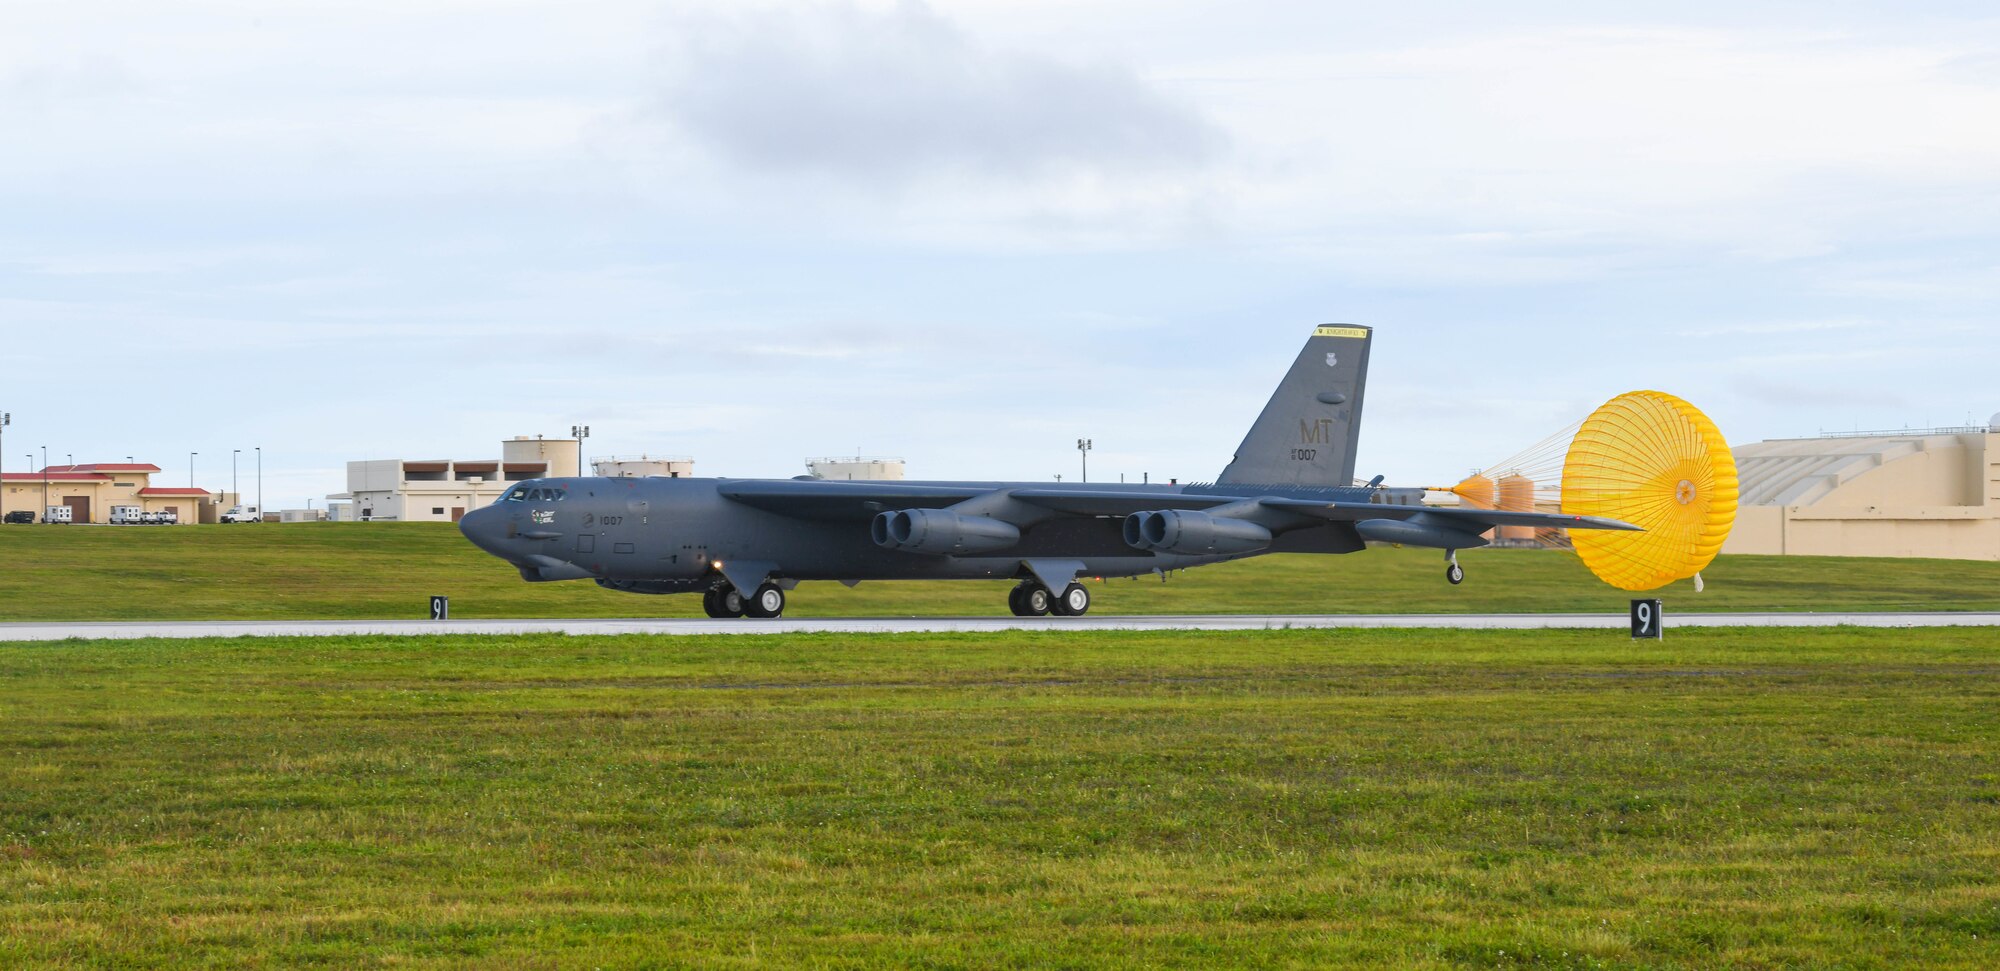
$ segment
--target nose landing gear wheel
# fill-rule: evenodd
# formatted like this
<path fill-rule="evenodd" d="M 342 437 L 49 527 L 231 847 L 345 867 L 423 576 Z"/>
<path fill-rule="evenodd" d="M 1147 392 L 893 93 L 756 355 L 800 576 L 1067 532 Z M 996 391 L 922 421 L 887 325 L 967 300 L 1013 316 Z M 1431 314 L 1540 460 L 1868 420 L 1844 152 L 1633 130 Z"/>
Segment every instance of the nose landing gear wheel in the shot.
<path fill-rule="evenodd" d="M 784 608 L 786 599 L 784 590 L 771 582 L 761 585 L 745 606 L 745 614 L 753 618 L 768 619 L 780 617 Z"/>
<path fill-rule="evenodd" d="M 741 617 L 745 615 L 747 605 L 741 595 L 731 586 L 725 585 L 710 588 L 703 596 L 703 605 L 705 613 L 711 618 L 724 619 Z"/>
<path fill-rule="evenodd" d="M 1035 583 L 1023 583 L 1010 590 L 1008 601 L 1010 610 L 1014 616 L 1046 616 L 1051 610 L 1055 599 L 1047 589 Z"/>
<path fill-rule="evenodd" d="M 1465 573 L 1462 567 L 1456 562 L 1453 562 L 1447 566 L 1446 576 L 1449 582 L 1454 585 L 1460 584 L 1464 579 Z"/>
<path fill-rule="evenodd" d="M 1080 616 L 1086 613 L 1090 605 L 1091 596 L 1087 588 L 1077 583 L 1071 583 L 1052 604 L 1052 612 L 1059 616 Z"/>

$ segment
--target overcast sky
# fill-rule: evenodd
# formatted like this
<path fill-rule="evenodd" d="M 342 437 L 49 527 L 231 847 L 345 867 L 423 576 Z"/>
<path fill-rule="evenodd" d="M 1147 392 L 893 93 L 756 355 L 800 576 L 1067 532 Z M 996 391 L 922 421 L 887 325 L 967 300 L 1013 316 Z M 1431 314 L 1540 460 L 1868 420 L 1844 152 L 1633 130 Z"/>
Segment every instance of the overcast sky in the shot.
<path fill-rule="evenodd" d="M 2000 15 L 1990 3 L 1363 3 L 989 2 L 774 4 L 379 2 L 308 4 L 0 0 L 0 405 L 12 414 L 0 460 L 153 461 L 208 488 L 228 487 L 230 449 L 264 447 L 267 506 L 293 506 L 342 488 L 348 459 L 496 457 L 500 438 L 593 426 L 588 454 L 688 453 L 706 475 L 793 476 L 809 454 L 897 455 L 921 478 L 1074 478 L 1076 437 L 1093 437 L 1092 479 L 1214 476 L 1315 323 L 1356 321 L 1378 329 L 1358 471 L 1409 486 L 1445 481 L 1525 447 L 1624 389 L 1659 388 L 1696 402 L 1738 443 L 1858 427 L 1985 423 L 2000 395 Z"/>

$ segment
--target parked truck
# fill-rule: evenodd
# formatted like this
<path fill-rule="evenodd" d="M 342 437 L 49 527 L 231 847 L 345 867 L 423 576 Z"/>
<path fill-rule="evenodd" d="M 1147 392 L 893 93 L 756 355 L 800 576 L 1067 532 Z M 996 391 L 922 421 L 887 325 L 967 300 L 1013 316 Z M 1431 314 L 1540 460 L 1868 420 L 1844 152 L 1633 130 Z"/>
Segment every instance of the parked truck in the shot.
<path fill-rule="evenodd" d="M 115 525 L 134 524 L 143 524 L 143 514 L 142 507 L 135 505 L 112 505 L 110 509 L 108 522 Z"/>
<path fill-rule="evenodd" d="M 261 518 L 258 507 L 254 505 L 239 505 L 234 506 L 220 516 L 221 523 L 259 522 Z"/>
<path fill-rule="evenodd" d="M 52 505 L 46 507 L 44 523 L 52 523 L 69 524 L 73 522 L 73 511 L 69 505 Z"/>

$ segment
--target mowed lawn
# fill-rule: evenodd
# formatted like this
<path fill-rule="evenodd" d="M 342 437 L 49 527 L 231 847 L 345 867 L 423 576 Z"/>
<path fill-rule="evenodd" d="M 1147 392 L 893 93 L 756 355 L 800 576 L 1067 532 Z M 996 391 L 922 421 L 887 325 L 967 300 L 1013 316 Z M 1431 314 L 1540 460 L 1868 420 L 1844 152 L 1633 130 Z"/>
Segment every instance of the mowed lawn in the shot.
<path fill-rule="evenodd" d="M 1656 645 L 1605 632 L 1332 631 L 666 638 L 334 638 L 0 644 L 0 967 L 762 968 L 827 967 L 1992 968 L 2000 964 L 2000 634 L 1988 629 L 1678 630 Z"/>
<path fill-rule="evenodd" d="M 508 565 L 474 548 L 448 523 L 218 525 L 177 527 L 0 526 L 0 620 L 421 618 L 432 594 L 450 596 L 454 618 L 700 616 L 699 597 L 617 594 L 585 581 L 527 584 Z M 1269 556 L 1159 577 L 1092 582 L 1095 614 L 1574 612 L 1624 613 L 1631 595 L 1598 582 L 1570 552 L 1479 549 L 1462 554 L 1469 578 L 1457 588 L 1445 582 L 1443 555 L 1433 550 L 1383 548 L 1341 556 Z M 1800 557 L 1724 556 L 1706 572 L 1707 590 L 1697 595 L 1685 580 L 1661 591 L 1671 612 L 1751 610 L 2000 610 L 2000 562 Z M 788 616 L 1005 615 L 1005 581 L 866 583 L 852 590 L 831 582 L 802 583 L 787 608 Z"/>

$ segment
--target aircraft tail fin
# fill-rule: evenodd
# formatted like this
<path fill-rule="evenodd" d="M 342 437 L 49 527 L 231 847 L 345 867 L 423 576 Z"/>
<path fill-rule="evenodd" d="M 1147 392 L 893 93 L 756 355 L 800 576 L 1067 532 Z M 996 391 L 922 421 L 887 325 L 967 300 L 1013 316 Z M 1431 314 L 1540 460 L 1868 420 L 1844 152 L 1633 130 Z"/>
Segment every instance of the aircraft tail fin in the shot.
<path fill-rule="evenodd" d="M 1352 486 L 1372 329 L 1348 325 L 1323 325 L 1316 328 L 1236 452 L 1231 464 L 1218 476 L 1217 484 L 1265 485 L 1316 488 Z"/>

